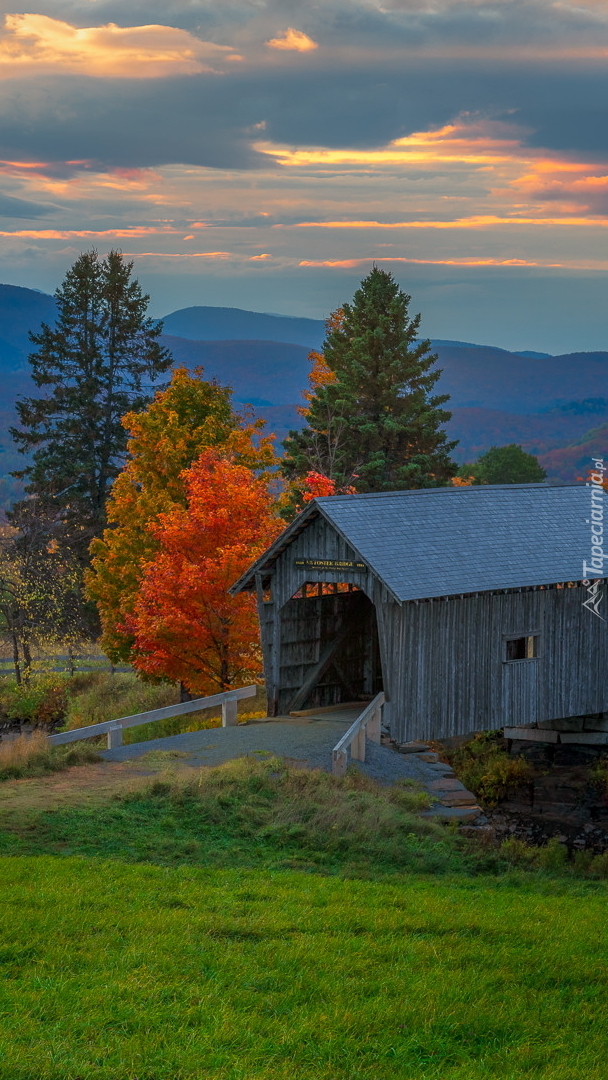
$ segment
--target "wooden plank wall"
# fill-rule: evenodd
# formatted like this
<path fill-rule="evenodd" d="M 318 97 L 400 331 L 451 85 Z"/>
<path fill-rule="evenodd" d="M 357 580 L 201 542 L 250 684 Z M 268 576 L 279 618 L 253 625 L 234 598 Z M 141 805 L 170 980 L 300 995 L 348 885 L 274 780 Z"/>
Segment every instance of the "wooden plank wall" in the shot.
<path fill-rule="evenodd" d="M 281 609 L 305 582 L 350 582 L 357 585 L 369 594 L 373 585 L 369 573 L 353 570 L 317 570 L 295 566 L 297 559 L 314 559 L 318 558 L 334 560 L 356 561 L 356 553 L 323 518 L 319 517 L 309 524 L 307 528 L 300 533 L 276 562 L 271 585 L 272 601 Z"/>
<path fill-rule="evenodd" d="M 587 594 L 583 587 L 503 594 L 482 594 L 474 597 L 405 604 L 391 613 L 392 669 L 395 685 L 390 721 L 392 734 L 401 740 L 448 736 L 588 713 L 608 711 L 608 635 L 605 624 L 582 606 Z M 537 659 L 505 663 L 505 636 L 539 633 L 539 654 Z"/>
<path fill-rule="evenodd" d="M 363 592 L 352 592 L 290 600 L 281 611 L 281 651 L 279 677 L 278 714 L 287 712 L 292 697 L 304 682 L 308 673 L 318 663 L 323 646 L 337 638 L 343 628 L 348 628 L 348 633 L 314 688 L 302 704 L 304 708 L 336 704 L 366 696 L 373 696 L 378 679 L 377 669 L 374 677 L 366 660 L 371 645 L 377 658 L 374 608 Z"/>

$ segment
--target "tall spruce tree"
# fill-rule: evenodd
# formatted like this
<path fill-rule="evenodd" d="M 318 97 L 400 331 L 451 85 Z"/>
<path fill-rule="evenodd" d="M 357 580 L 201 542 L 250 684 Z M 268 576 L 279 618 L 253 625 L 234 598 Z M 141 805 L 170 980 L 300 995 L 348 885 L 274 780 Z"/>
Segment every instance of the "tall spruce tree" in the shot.
<path fill-rule="evenodd" d="M 292 431 L 284 443 L 283 474 L 293 482 L 311 472 L 321 473 L 335 482 L 337 489 L 351 485 L 361 492 L 440 486 L 448 482 L 458 468 L 449 456 L 456 443 L 449 441 L 442 427 L 452 414 L 440 408 L 449 396 L 431 394 L 441 372 L 434 367 L 438 357 L 430 351 L 429 340 L 418 341 L 420 315 L 410 318 L 408 310 L 411 298 L 401 290 L 391 274 L 374 267 L 355 294 L 353 304 L 347 304 L 329 320 L 323 349 L 324 377 L 313 382 L 305 412 L 306 426 L 299 432 Z"/>
<path fill-rule="evenodd" d="M 26 491 L 37 498 L 38 505 L 62 518 L 69 542 L 84 555 L 92 537 L 100 535 L 105 523 L 105 505 L 109 490 L 125 459 L 127 433 L 120 421 L 125 412 L 141 409 L 151 397 L 144 380 L 154 380 L 169 368 L 172 356 L 158 341 L 163 326 L 146 315 L 149 298 L 132 277 L 133 262 L 125 262 L 120 252 L 112 251 L 102 260 L 94 249 L 79 256 L 55 294 L 58 311 L 55 327 L 43 323 L 40 332 L 29 335 L 37 350 L 29 356 L 34 384 L 47 393 L 38 398 L 23 398 L 16 404 L 21 427 L 10 431 L 21 452 L 32 453 L 32 463 L 16 475 L 27 477 Z"/>

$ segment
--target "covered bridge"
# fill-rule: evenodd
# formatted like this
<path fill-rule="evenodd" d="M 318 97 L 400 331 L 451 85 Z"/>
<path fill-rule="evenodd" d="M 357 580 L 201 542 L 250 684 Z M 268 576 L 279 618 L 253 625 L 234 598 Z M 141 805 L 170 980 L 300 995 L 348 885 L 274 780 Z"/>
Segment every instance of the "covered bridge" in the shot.
<path fill-rule="evenodd" d="M 436 489 L 315 498 L 231 590 L 257 592 L 270 716 L 368 698 L 383 689 L 386 699 L 384 722 L 397 740 L 432 738 L 608 711 L 608 623 L 591 607 L 584 565 L 591 561 L 591 488 L 585 484 L 557 486 L 539 484 Z"/>

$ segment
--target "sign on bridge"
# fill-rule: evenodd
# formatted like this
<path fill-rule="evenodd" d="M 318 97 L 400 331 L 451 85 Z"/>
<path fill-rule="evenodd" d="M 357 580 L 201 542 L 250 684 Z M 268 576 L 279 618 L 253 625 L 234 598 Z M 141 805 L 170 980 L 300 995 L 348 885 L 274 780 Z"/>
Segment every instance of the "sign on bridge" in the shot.
<path fill-rule="evenodd" d="M 323 570 L 344 570 L 367 571 L 366 563 L 350 560 L 341 560 L 306 558 L 294 559 L 294 566 L 301 568 Z"/>

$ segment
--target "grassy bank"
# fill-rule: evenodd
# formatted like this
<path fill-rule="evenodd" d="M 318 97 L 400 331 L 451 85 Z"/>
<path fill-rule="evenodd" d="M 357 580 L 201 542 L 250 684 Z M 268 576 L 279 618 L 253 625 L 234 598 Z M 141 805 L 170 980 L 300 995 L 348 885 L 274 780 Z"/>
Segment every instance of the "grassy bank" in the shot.
<path fill-rule="evenodd" d="M 97 750 L 89 744 L 82 742 L 65 746 L 50 746 L 43 731 L 37 731 L 29 736 L 20 736 L 8 742 L 0 743 L 0 781 L 41 776 L 45 774 L 63 770 L 71 766 L 89 763 L 98 760 Z"/>
<path fill-rule="evenodd" d="M 323 772 L 291 769 L 269 755 L 232 761 L 214 769 L 191 770 L 191 778 L 160 776 L 147 785 L 128 786 L 113 797 L 85 806 L 77 802 L 30 814 L 24 803 L 21 817 L 11 816 L 11 827 L 0 830 L 0 851 L 13 854 L 59 854 L 116 857 L 131 861 L 149 861 L 168 866 L 188 865 L 257 868 L 297 867 L 362 876 L 397 872 L 406 868 L 436 872 L 460 871 L 472 864 L 472 857 L 450 832 L 418 815 L 431 801 L 424 792 L 409 784 L 383 789 L 356 771 L 341 780 Z M 159 756 L 166 767 L 173 759 L 167 754 Z M 151 767 L 160 764 L 153 756 Z"/>

